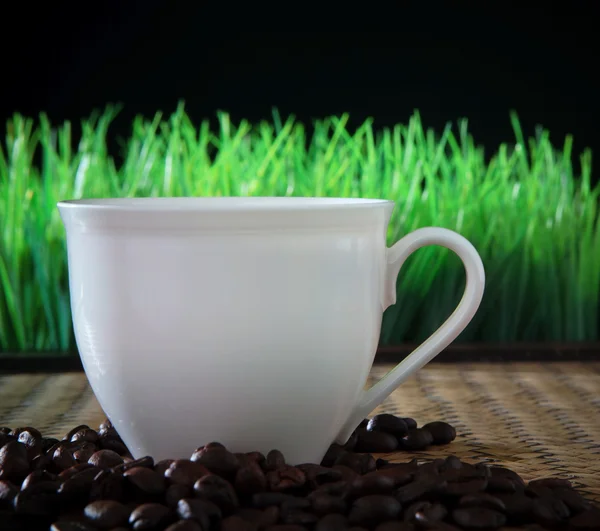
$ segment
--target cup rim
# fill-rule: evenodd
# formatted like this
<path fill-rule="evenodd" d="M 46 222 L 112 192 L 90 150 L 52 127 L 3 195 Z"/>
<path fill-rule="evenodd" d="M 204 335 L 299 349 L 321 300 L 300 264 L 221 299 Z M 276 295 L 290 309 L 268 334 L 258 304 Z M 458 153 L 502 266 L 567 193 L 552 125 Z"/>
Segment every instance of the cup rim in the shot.
<path fill-rule="evenodd" d="M 56 204 L 60 210 L 65 209 L 134 212 L 227 212 L 274 211 L 278 212 L 287 211 L 334 210 L 361 209 L 394 205 L 394 200 L 363 198 L 321 197 L 255 196 L 249 197 L 231 196 L 224 197 L 148 197 L 126 198 L 89 198 L 61 200 Z"/>

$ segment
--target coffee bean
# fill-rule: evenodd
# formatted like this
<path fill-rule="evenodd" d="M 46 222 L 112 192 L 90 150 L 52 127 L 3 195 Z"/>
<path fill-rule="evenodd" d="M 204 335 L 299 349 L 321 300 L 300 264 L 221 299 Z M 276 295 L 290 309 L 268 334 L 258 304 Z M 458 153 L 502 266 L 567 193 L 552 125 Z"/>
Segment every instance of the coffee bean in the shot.
<path fill-rule="evenodd" d="M 302 526 L 311 527 L 318 521 L 318 517 L 314 514 L 305 511 L 299 510 L 290 510 L 288 511 L 282 512 L 281 520 L 284 524 L 293 525 L 300 525 Z"/>
<path fill-rule="evenodd" d="M 557 488 L 553 490 L 553 495 L 562 501 L 568 507 L 572 514 L 577 514 L 585 511 L 590 508 L 591 504 L 572 488 Z"/>
<path fill-rule="evenodd" d="M 97 473 L 101 470 L 88 463 L 80 463 L 60 472 L 58 476 L 61 481 L 64 481 L 84 470 L 93 469 L 97 471 Z"/>
<path fill-rule="evenodd" d="M 433 438 L 432 444 L 437 445 L 441 445 L 448 444 L 453 441 L 456 437 L 456 431 L 454 427 L 447 423 L 438 421 L 425 424 L 422 429 L 430 432 Z"/>
<path fill-rule="evenodd" d="M 127 455 L 129 452 L 127 448 L 122 441 L 114 439 L 104 438 L 99 438 L 99 445 L 102 449 L 111 450 L 117 453 L 118 455 L 123 456 Z"/>
<path fill-rule="evenodd" d="M 164 493 L 165 489 L 165 482 L 163 478 L 150 468 L 139 467 L 135 467 L 124 472 L 123 475 L 128 482 L 129 490 L 136 499 L 144 499 L 153 498 Z"/>
<path fill-rule="evenodd" d="M 376 470 L 375 460 L 371 454 L 358 454 L 344 451 L 339 454 L 335 461 L 334 465 L 339 465 L 346 466 L 361 475 Z"/>
<path fill-rule="evenodd" d="M 417 422 L 412 418 L 402 418 L 408 429 L 408 430 L 412 430 L 417 429 Z"/>
<path fill-rule="evenodd" d="M 399 447 L 402 449 L 411 451 L 422 450 L 433 443 L 433 436 L 429 431 L 422 429 L 413 429 L 405 436 L 399 439 Z"/>
<path fill-rule="evenodd" d="M 63 436 L 62 441 L 65 441 L 70 442 L 74 434 L 75 434 L 80 431 L 86 430 L 91 428 L 88 425 L 84 424 L 80 425 L 78 425 L 73 428 L 70 430 Z"/>
<path fill-rule="evenodd" d="M 61 441 L 57 440 L 59 439 L 48 437 L 42 437 L 41 442 L 41 452 L 45 454 L 48 450 L 50 448 L 54 445 Z"/>
<path fill-rule="evenodd" d="M 266 508 L 270 506 L 281 506 L 284 502 L 295 498 L 291 495 L 280 492 L 265 492 L 263 493 L 259 493 L 254 495 L 251 502 L 252 506 L 257 509 L 262 509 Z"/>
<path fill-rule="evenodd" d="M 95 531 L 96 527 L 90 525 L 84 522 L 78 521 L 64 520 L 66 521 L 59 521 L 52 524 L 49 531 Z"/>
<path fill-rule="evenodd" d="M 597 531 L 600 527 L 600 508 L 596 507 L 592 507 L 570 519 L 569 523 L 570 529 L 578 531 Z"/>
<path fill-rule="evenodd" d="M 21 485 L 21 490 L 25 490 L 27 488 L 31 485 L 44 481 L 49 481 L 54 482 L 58 484 L 58 476 L 49 472 L 45 470 L 38 470 L 32 472 L 25 477 Z"/>
<path fill-rule="evenodd" d="M 109 500 L 120 501 L 124 499 L 125 495 L 125 478 L 118 472 L 107 469 L 99 472 L 93 481 L 90 491 L 90 500 L 92 501 Z"/>
<path fill-rule="evenodd" d="M 132 528 L 137 531 L 147 531 L 162 530 L 166 525 L 170 524 L 173 518 L 170 509 L 163 505 L 156 503 L 146 503 L 136 507 L 129 516 L 129 523 Z"/>
<path fill-rule="evenodd" d="M 285 458 L 279 450 L 274 449 L 269 451 L 266 457 L 264 465 L 265 466 L 265 470 L 270 471 L 276 470 L 282 468 L 286 466 Z"/>
<path fill-rule="evenodd" d="M 307 485 L 313 490 L 326 483 L 330 483 L 342 480 L 344 476 L 344 472 L 337 467 L 333 468 L 324 467 L 319 465 L 311 464 L 302 464 L 297 466 L 305 475 Z"/>
<path fill-rule="evenodd" d="M 387 520 L 392 520 L 398 517 L 402 508 L 401 504 L 397 499 L 392 496 L 378 495 L 370 495 L 355 500 L 351 507 L 349 515 L 349 523 L 352 525 L 363 525 L 372 526 Z"/>
<path fill-rule="evenodd" d="M 415 531 L 415 527 L 411 524 L 406 522 L 396 521 L 389 521 L 379 524 L 376 528 L 375 526 L 375 531 Z M 429 527 L 427 528 L 435 531 L 439 529 L 437 526 L 435 527 Z"/>
<path fill-rule="evenodd" d="M 19 490 L 14 484 L 7 480 L 0 480 L 0 509 L 7 508 L 11 506 L 13 501 Z"/>
<path fill-rule="evenodd" d="M 235 455 L 224 448 L 218 447 L 207 447 L 193 453 L 191 457 L 191 461 L 200 464 L 210 471 L 223 477 L 228 478 L 233 478 L 240 466 L 239 462 Z"/>
<path fill-rule="evenodd" d="M 178 483 L 192 487 L 198 479 L 210 473 L 207 468 L 200 464 L 186 459 L 179 460 L 174 460 L 164 474 L 164 475 L 171 483 Z"/>
<path fill-rule="evenodd" d="M 407 484 L 397 489 L 394 494 L 397 500 L 404 505 L 420 500 L 430 493 L 436 491 L 440 491 L 447 486 L 445 481 L 434 478 L 426 479 L 424 478 Z"/>
<path fill-rule="evenodd" d="M 356 444 L 358 440 L 358 438 L 357 431 L 355 430 L 344 444 L 343 447 L 346 451 L 355 451 Z M 356 429 L 360 429 L 362 428 L 358 428 Z"/>
<path fill-rule="evenodd" d="M 315 531 L 346 531 L 348 527 L 348 521 L 347 517 L 341 514 L 329 514 L 322 517 L 317 523 L 315 527 Z"/>
<path fill-rule="evenodd" d="M 406 423 L 402 418 L 389 414 L 379 414 L 370 419 L 366 426 L 366 430 L 371 431 L 379 431 L 388 433 L 399 438 L 407 435 L 409 429 Z"/>
<path fill-rule="evenodd" d="M 205 531 L 201 525 L 197 522 L 192 520 L 183 520 L 173 524 L 168 527 L 165 531 Z"/>
<path fill-rule="evenodd" d="M 177 513 L 182 520 L 194 520 L 201 524 L 202 528 L 206 530 L 218 528 L 222 518 L 221 510 L 213 503 L 205 499 L 185 498 L 179 501 L 177 508 Z"/>
<path fill-rule="evenodd" d="M 533 506 L 533 513 L 536 520 L 539 524 L 552 527 L 553 526 L 557 526 L 567 521 L 570 516 L 570 512 L 566 504 L 556 497 L 543 497 L 534 499 Z"/>
<path fill-rule="evenodd" d="M 145 456 L 138 459 L 125 462 L 125 458 L 123 464 L 115 467 L 118 470 L 124 472 L 131 469 L 139 467 L 153 469 L 159 476 L 164 477 L 164 470 L 158 473 L 154 468 L 154 462 L 153 458 L 149 456 Z"/>
<path fill-rule="evenodd" d="M 572 483 L 568 480 L 557 478 L 544 478 L 544 479 L 531 480 L 528 484 L 529 487 L 539 487 L 552 489 L 561 488 L 572 488 Z"/>
<path fill-rule="evenodd" d="M 516 492 L 517 488 L 516 484 L 511 480 L 507 478 L 499 477 L 492 477 L 488 479 L 488 483 L 487 490 L 493 492 L 495 491 L 509 493 Z"/>
<path fill-rule="evenodd" d="M 237 516 L 248 522 L 258 529 L 262 529 L 274 525 L 279 521 L 280 511 L 279 507 L 271 506 L 263 510 L 251 508 L 246 508 L 238 509 L 235 514 Z"/>
<path fill-rule="evenodd" d="M 499 498 L 504 503 L 509 522 L 513 524 L 523 524 L 533 522 L 533 500 L 522 493 L 516 493 L 514 494 L 496 494 L 495 497 Z"/>
<path fill-rule="evenodd" d="M 232 515 L 224 519 L 221 523 L 220 531 L 258 531 L 258 526 L 252 523 L 247 521 L 236 515 Z"/>
<path fill-rule="evenodd" d="M 60 471 L 65 470 L 77 464 L 74 457 L 73 458 L 72 449 L 70 443 L 63 441 L 59 445 L 54 451 L 52 455 L 52 460 L 55 467 Z"/>
<path fill-rule="evenodd" d="M 82 443 L 77 445 L 72 451 L 73 457 L 77 463 L 86 463 L 97 450 L 97 448 L 95 444 L 87 442 Z"/>
<path fill-rule="evenodd" d="M 469 506 L 476 507 L 483 507 L 495 510 L 501 512 L 506 512 L 506 506 L 502 500 L 492 495 L 481 492 L 474 494 L 468 494 L 459 499 L 459 505 L 465 507 Z"/>
<path fill-rule="evenodd" d="M 62 500 L 68 503 L 79 503 L 88 500 L 95 477 L 100 473 L 100 468 L 92 467 L 77 472 L 65 480 L 58 488 L 58 493 Z"/>
<path fill-rule="evenodd" d="M 478 507 L 468 507 L 464 508 L 460 508 L 453 511 L 452 515 L 454 522 L 462 526 L 467 529 L 493 529 L 503 526 L 506 522 L 506 517 L 501 513 L 490 509 Z"/>
<path fill-rule="evenodd" d="M 305 527 L 300 525 L 286 524 L 281 524 L 272 526 L 266 528 L 266 531 L 305 531 L 308 529 Z"/>
<path fill-rule="evenodd" d="M 451 496 L 462 496 L 479 493 L 485 490 L 488 482 L 487 478 L 475 478 L 473 479 L 468 479 L 464 481 L 448 482 L 444 492 Z"/>
<path fill-rule="evenodd" d="M 285 491 L 302 487 L 306 481 L 306 477 L 303 471 L 298 468 L 286 465 L 286 466 L 271 471 L 267 473 L 266 477 L 269 488 L 273 491 Z"/>
<path fill-rule="evenodd" d="M 350 485 L 350 495 L 352 499 L 375 494 L 390 494 L 397 485 L 397 484 L 393 477 L 381 474 L 376 471 L 363 476 L 359 476 L 354 479 Z"/>
<path fill-rule="evenodd" d="M 398 446 L 398 441 L 396 437 L 384 431 L 368 431 L 365 429 L 359 429 L 357 432 L 357 440 L 354 451 L 361 452 L 388 453 L 396 450 Z"/>
<path fill-rule="evenodd" d="M 322 493 L 317 493 L 311 497 L 312 509 L 316 515 L 323 516 L 332 513 L 345 513 L 347 510 L 347 503 L 344 498 L 338 496 L 334 496 Z"/>
<path fill-rule="evenodd" d="M 40 481 L 29 486 L 18 493 L 14 500 L 14 509 L 18 513 L 41 516 L 52 515 L 56 514 L 60 508 L 58 505 L 59 497 L 57 492 L 59 484 L 57 481 Z"/>
<path fill-rule="evenodd" d="M 451 469 L 461 469 L 463 465 L 463 464 L 459 458 L 453 455 L 447 457 L 444 461 L 444 462 L 440 467 L 440 471 L 444 472 L 443 471 Z"/>
<path fill-rule="evenodd" d="M 109 468 L 117 466 L 123 464 L 123 460 L 121 456 L 115 452 L 111 450 L 104 449 L 96 452 L 89 457 L 88 463 L 94 466 L 101 468 Z"/>
<path fill-rule="evenodd" d="M 492 478 L 496 477 L 500 477 L 505 478 L 512 481 L 516 485 L 524 487 L 526 482 L 514 471 L 504 467 L 493 466 L 489 468 Z"/>
<path fill-rule="evenodd" d="M 16 440 L 11 440 L 0 449 L 0 480 L 8 480 L 20 483 L 30 471 L 27 450 L 26 446 Z"/>
<path fill-rule="evenodd" d="M 168 507 L 175 510 L 180 499 L 193 497 L 194 493 L 193 488 L 189 486 L 175 483 L 167 487 L 165 494 L 165 502 Z"/>
<path fill-rule="evenodd" d="M 175 460 L 171 459 L 165 459 L 158 462 L 154 464 L 154 469 L 159 475 L 164 476 L 166 471 L 171 465 Z"/>
<path fill-rule="evenodd" d="M 230 515 L 239 505 L 239 499 L 232 485 L 228 481 L 221 477 L 216 475 L 206 475 L 197 480 L 194 486 L 195 495 L 213 503 L 218 506 L 224 515 Z"/>
<path fill-rule="evenodd" d="M 26 446 L 28 458 L 30 460 L 41 453 L 42 449 L 42 435 L 37 429 L 30 427 L 23 427 L 13 431 L 12 436 L 17 438 L 18 441 Z"/>
<path fill-rule="evenodd" d="M 378 476 L 384 476 L 392 479 L 394 483 L 394 487 L 398 487 L 409 483 L 413 478 L 415 472 L 413 467 L 406 464 L 398 464 L 398 466 L 391 466 L 386 468 L 371 472 L 365 475 L 365 477 Z"/>
<path fill-rule="evenodd" d="M 343 446 L 336 444 L 331 444 L 321 462 L 321 466 L 328 467 L 333 466 L 339 457 L 344 453 L 349 453 Z"/>
<path fill-rule="evenodd" d="M 73 442 L 85 442 L 96 443 L 99 438 L 98 433 L 94 430 L 90 428 L 85 428 L 76 432 L 71 436 L 70 441 Z"/>
<path fill-rule="evenodd" d="M 323 484 L 310 494 L 312 495 L 314 492 L 315 496 L 317 493 L 324 494 L 346 498 L 350 489 L 349 484 L 345 481 L 340 481 L 336 482 Z"/>
<path fill-rule="evenodd" d="M 93 525 L 101 529 L 108 529 L 126 525 L 130 514 L 130 510 L 120 502 L 112 500 L 100 500 L 88 504 L 84 509 L 84 517 Z"/>
<path fill-rule="evenodd" d="M 265 490 L 267 486 L 267 478 L 259 465 L 254 462 L 250 462 L 238 470 L 235 477 L 234 483 L 236 491 L 241 495 L 248 496 Z"/>

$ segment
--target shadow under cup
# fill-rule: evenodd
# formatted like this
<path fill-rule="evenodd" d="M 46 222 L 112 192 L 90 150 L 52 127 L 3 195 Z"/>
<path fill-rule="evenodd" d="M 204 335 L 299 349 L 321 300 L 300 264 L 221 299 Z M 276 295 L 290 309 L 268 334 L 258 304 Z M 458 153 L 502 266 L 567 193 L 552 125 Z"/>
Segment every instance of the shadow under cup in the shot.
<path fill-rule="evenodd" d="M 72 313 L 77 344 L 88 379 L 100 404 L 135 457 L 188 458 L 196 447 L 218 440 L 234 452 L 281 450 L 290 463 L 319 462 L 349 417 L 364 386 L 377 348 L 383 310 L 382 295 L 386 263 L 385 233 L 393 205 L 392 201 L 277 198 L 178 199 L 69 200 L 58 204 L 66 228 Z"/>

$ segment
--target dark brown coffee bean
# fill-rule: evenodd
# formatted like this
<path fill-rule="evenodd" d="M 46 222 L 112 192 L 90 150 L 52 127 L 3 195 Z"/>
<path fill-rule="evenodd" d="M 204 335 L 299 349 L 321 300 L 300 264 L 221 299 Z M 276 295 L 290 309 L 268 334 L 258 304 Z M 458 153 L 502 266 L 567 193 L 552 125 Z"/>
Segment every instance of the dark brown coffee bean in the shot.
<path fill-rule="evenodd" d="M 21 490 L 24 490 L 33 484 L 38 483 L 44 481 L 49 481 L 54 482 L 58 484 L 59 480 L 58 476 L 49 472 L 45 470 L 38 470 L 32 472 L 25 477 L 21 485 Z"/>
<path fill-rule="evenodd" d="M 19 491 L 18 487 L 9 481 L 7 480 L 0 480 L 0 509 L 7 508 L 11 506 L 15 497 Z"/>
<path fill-rule="evenodd" d="M 77 463 L 86 463 L 97 450 L 97 448 L 95 444 L 87 442 L 83 442 L 77 445 L 77 447 L 72 450 L 73 457 Z"/>
<path fill-rule="evenodd" d="M 124 499 L 125 495 L 125 479 L 121 473 L 107 469 L 101 471 L 94 479 L 90 491 L 90 501 L 109 500 L 120 501 Z"/>
<path fill-rule="evenodd" d="M 221 523 L 220 531 L 258 531 L 258 526 L 236 515 L 232 515 L 224 519 Z"/>
<path fill-rule="evenodd" d="M 514 471 L 504 467 L 493 466 L 489 468 L 492 478 L 496 477 L 500 477 L 508 479 L 512 481 L 516 485 L 525 486 L 525 481 Z"/>
<path fill-rule="evenodd" d="M 409 429 L 406 423 L 402 418 L 389 414 L 379 414 L 370 419 L 366 426 L 366 430 L 371 431 L 378 431 L 385 432 L 400 438 L 407 435 Z"/>
<path fill-rule="evenodd" d="M 344 481 L 340 481 L 336 482 L 323 484 L 309 495 L 324 494 L 346 498 L 349 492 L 349 484 Z"/>
<path fill-rule="evenodd" d="M 495 510 L 501 512 L 506 512 L 506 506 L 502 500 L 492 495 L 481 492 L 479 493 L 466 495 L 459 499 L 459 505 L 465 507 L 469 506 L 478 507 L 483 507 Z"/>
<path fill-rule="evenodd" d="M 132 528 L 137 531 L 151 531 L 164 529 L 164 527 L 172 522 L 173 518 L 172 514 L 169 508 L 161 504 L 155 503 L 146 503 L 136 507 L 129 516 L 129 523 Z"/>
<path fill-rule="evenodd" d="M 506 514 L 511 524 L 518 524 L 533 523 L 533 499 L 521 493 L 509 494 L 498 493 L 494 495 L 504 503 L 506 510 Z"/>
<path fill-rule="evenodd" d="M 121 456 L 112 450 L 99 450 L 89 457 L 88 463 L 101 469 L 115 467 L 119 465 L 123 464 L 123 460 Z"/>
<path fill-rule="evenodd" d="M 8 480 L 20 483 L 30 471 L 30 467 L 28 459 L 27 447 L 16 440 L 11 440 L 0 449 L 0 480 Z"/>
<path fill-rule="evenodd" d="M 66 441 L 70 442 L 74 434 L 80 431 L 82 431 L 91 428 L 87 425 L 83 424 L 82 425 L 78 425 L 76 426 L 70 430 L 63 436 L 62 441 Z"/>
<path fill-rule="evenodd" d="M 274 449 L 267 453 L 264 465 L 265 470 L 270 471 L 277 470 L 277 469 L 285 467 L 286 465 L 285 459 L 283 455 L 279 450 Z"/>
<path fill-rule="evenodd" d="M 414 479 L 417 480 L 424 478 L 440 477 L 440 463 L 436 462 L 428 462 L 419 466 L 414 476 Z M 446 476 L 444 479 L 448 478 Z"/>
<path fill-rule="evenodd" d="M 70 441 L 73 442 L 85 442 L 96 443 L 99 438 L 98 433 L 94 430 L 90 428 L 85 428 L 76 432 L 71 436 Z"/>
<path fill-rule="evenodd" d="M 328 449 L 320 464 L 325 467 L 329 467 L 333 466 L 342 453 L 348 453 L 345 448 L 341 445 L 336 444 L 332 444 Z"/>
<path fill-rule="evenodd" d="M 394 483 L 394 487 L 399 487 L 408 483 L 413 479 L 413 472 L 408 472 L 408 468 L 403 466 L 399 466 L 395 467 L 386 468 L 371 472 L 365 475 L 365 477 L 378 476 L 386 477 L 391 478 Z"/>
<path fill-rule="evenodd" d="M 175 483 L 167 487 L 165 494 L 165 502 L 168 507 L 175 510 L 180 499 L 193 497 L 194 493 L 193 488 L 189 486 Z"/>
<path fill-rule="evenodd" d="M 360 476 L 357 472 L 350 468 L 346 466 L 342 465 L 335 465 L 331 470 L 339 475 L 340 477 L 338 481 L 344 481 L 350 483 Z"/>
<path fill-rule="evenodd" d="M 453 441 L 456 437 L 456 431 L 454 427 L 447 423 L 440 421 L 432 422 L 422 426 L 422 430 L 423 429 L 430 432 L 433 438 L 433 445 L 441 445 L 448 444 Z"/>
<path fill-rule="evenodd" d="M 242 467 L 237 471 L 234 482 L 235 488 L 238 493 L 243 496 L 248 496 L 265 490 L 267 486 L 267 479 L 261 467 L 256 462 L 249 462 L 248 464 Z"/>
<path fill-rule="evenodd" d="M 154 459 L 150 456 L 146 456 L 137 459 L 125 462 L 121 465 L 114 468 L 119 471 L 124 472 L 131 469 L 140 467 L 143 468 L 153 469 L 160 477 L 164 477 L 164 470 L 159 472 L 154 467 Z"/>
<path fill-rule="evenodd" d="M 396 521 L 389 521 L 379 524 L 375 529 L 375 531 L 415 531 L 414 525 L 406 522 Z M 435 531 L 439 528 L 437 527 L 428 527 L 428 529 L 432 529 Z"/>
<path fill-rule="evenodd" d="M 472 479 L 468 479 L 464 481 L 450 482 L 447 483 L 444 493 L 453 496 L 463 496 L 482 492 L 486 489 L 488 480 L 485 478 L 476 478 Z"/>
<path fill-rule="evenodd" d="M 533 506 L 533 513 L 537 523 L 550 527 L 557 526 L 567 521 L 570 516 L 570 512 L 566 504 L 556 497 L 543 497 L 534 499 Z"/>
<path fill-rule="evenodd" d="M 42 437 L 41 442 L 41 451 L 42 453 L 46 453 L 50 447 L 51 447 L 59 442 L 59 440 L 55 438 L 47 437 Z"/>
<path fill-rule="evenodd" d="M 349 493 L 351 498 L 353 499 L 375 494 L 391 494 L 393 490 L 397 485 L 393 477 L 380 474 L 377 472 L 373 472 L 366 475 L 356 477 L 350 485 Z"/>
<path fill-rule="evenodd" d="M 239 505 L 238 497 L 232 485 L 228 481 L 221 477 L 216 475 L 206 475 L 197 480 L 194 486 L 195 495 L 213 503 L 218 506 L 224 515 L 231 515 Z"/>
<path fill-rule="evenodd" d="M 223 448 L 219 447 L 208 447 L 193 453 L 191 457 L 191 461 L 200 464 L 210 471 L 223 477 L 228 478 L 233 478 L 240 466 L 239 462 L 234 454 Z"/>
<path fill-rule="evenodd" d="M 298 468 L 286 465 L 284 467 L 268 472 L 266 476 L 269 488 L 273 491 L 285 491 L 302 487 L 306 481 L 306 477 L 303 471 Z"/>
<path fill-rule="evenodd" d="M 318 517 L 314 514 L 305 511 L 297 510 L 286 512 L 281 519 L 284 524 L 291 525 L 298 525 L 307 527 L 311 527 L 318 521 Z"/>
<path fill-rule="evenodd" d="M 84 522 L 71 520 L 65 520 L 53 523 L 50 528 L 50 531 L 95 531 L 97 528 Z"/>
<path fill-rule="evenodd" d="M 499 477 L 492 477 L 488 479 L 488 483 L 487 490 L 491 492 L 499 492 L 512 493 L 516 492 L 517 488 L 516 484 L 511 480 L 507 478 Z"/>
<path fill-rule="evenodd" d="M 384 521 L 396 519 L 400 514 L 402 507 L 401 503 L 393 496 L 377 495 L 372 495 L 356 499 L 352 504 L 349 515 L 349 523 L 352 525 L 360 525 L 373 526 Z"/>
<path fill-rule="evenodd" d="M 199 523 L 195 521 L 191 520 L 182 520 L 169 526 L 165 531 L 205 531 Z"/>
<path fill-rule="evenodd" d="M 123 475 L 126 479 L 129 487 L 128 490 L 132 493 L 135 498 L 144 499 L 153 498 L 164 493 L 166 489 L 164 478 L 159 475 L 151 468 L 135 467 L 124 472 Z"/>
<path fill-rule="evenodd" d="M 503 526 L 506 522 L 506 517 L 501 513 L 490 509 L 478 507 L 468 507 L 464 508 L 460 508 L 453 511 L 452 515 L 454 522 L 462 526 L 467 529 L 494 529 Z"/>
<path fill-rule="evenodd" d="M 347 503 L 342 497 L 329 495 L 320 493 L 315 493 L 315 495 L 311 497 L 312 509 L 315 514 L 322 516 L 332 513 L 340 513 L 345 514 L 348 508 Z"/>
<path fill-rule="evenodd" d="M 55 481 L 43 481 L 35 483 L 18 493 L 14 500 L 14 508 L 17 513 L 42 516 L 53 515 L 57 513 L 59 509 L 58 503 L 59 499 L 57 491 L 59 483 Z"/>
<path fill-rule="evenodd" d="M 458 470 L 462 468 L 463 464 L 461 460 L 457 457 L 453 455 L 446 457 L 443 464 L 440 467 L 440 471 L 443 472 L 447 470 L 453 469 Z"/>
<path fill-rule="evenodd" d="M 448 513 L 446 509 L 443 505 L 426 501 L 421 501 L 412 504 L 405 510 L 403 520 L 408 523 L 431 524 L 441 521 L 445 518 Z"/>
<path fill-rule="evenodd" d="M 408 429 L 408 430 L 412 430 L 417 429 L 418 426 L 416 421 L 412 418 L 408 417 L 409 418 L 402 418 L 402 419 L 405 423 Z"/>
<path fill-rule="evenodd" d="M 336 458 L 334 465 L 339 465 L 346 466 L 357 473 L 362 475 L 376 470 L 375 458 L 369 454 L 358 454 L 344 451 Z"/>
<path fill-rule="evenodd" d="M 303 471 L 306 477 L 306 482 L 311 489 L 313 490 L 326 483 L 330 483 L 342 480 L 343 478 L 343 471 L 338 468 L 336 469 L 321 466 L 314 464 L 301 464 L 296 467 Z"/>
<path fill-rule="evenodd" d="M 73 466 L 67 469 L 60 472 L 58 476 L 61 481 L 64 481 L 84 470 L 89 469 L 93 469 L 98 471 L 99 473 L 100 469 L 94 466 L 87 463 L 82 463 Z"/>
<path fill-rule="evenodd" d="M 177 508 L 177 513 L 182 520 L 194 520 L 201 524 L 203 530 L 218 529 L 223 516 L 220 509 L 213 503 L 205 499 L 185 498 L 179 501 Z"/>
<path fill-rule="evenodd" d="M 235 515 L 252 524 L 255 528 L 260 529 L 274 525 L 279 521 L 280 511 L 279 507 L 271 506 L 263 510 L 251 508 L 241 508 L 236 511 Z"/>
<path fill-rule="evenodd" d="M 346 531 L 348 527 L 348 521 L 347 517 L 341 514 L 328 514 L 330 515 L 323 516 L 317 523 L 315 527 L 315 531 Z"/>
<path fill-rule="evenodd" d="M 577 514 L 585 511 L 590 508 L 591 504 L 572 488 L 557 488 L 553 490 L 553 495 L 562 501 L 568 507 L 572 514 Z"/>
<path fill-rule="evenodd" d="M 171 465 L 175 460 L 171 459 L 165 459 L 155 463 L 154 468 L 155 472 L 156 472 L 161 475 L 164 476 L 166 471 Z"/>
<path fill-rule="evenodd" d="M 356 431 L 354 431 L 350 436 L 346 442 L 344 443 L 343 448 L 347 451 L 355 451 L 356 444 L 358 440 L 358 436 Z"/>
<path fill-rule="evenodd" d="M 421 429 L 413 429 L 405 436 L 398 440 L 400 449 L 412 451 L 422 450 L 429 446 L 433 443 L 433 436 L 429 431 Z"/>
<path fill-rule="evenodd" d="M 108 440 L 115 440 L 121 442 L 122 441 L 118 433 L 114 427 L 110 426 L 105 428 L 99 429 L 97 433 L 98 433 L 99 439 Z"/>
<path fill-rule="evenodd" d="M 251 504 L 253 508 L 260 509 L 264 509 L 271 506 L 280 506 L 286 501 L 295 499 L 292 495 L 291 495 L 280 492 L 266 492 L 262 493 L 255 494 L 252 498 Z"/>
<path fill-rule="evenodd" d="M 127 448 L 122 441 L 114 439 L 104 438 L 99 438 L 99 445 L 102 449 L 111 450 L 115 452 L 120 456 L 124 456 L 130 454 Z"/>
<path fill-rule="evenodd" d="M 18 439 L 18 441 L 26 446 L 29 461 L 42 452 L 42 435 L 37 429 L 30 427 L 23 427 L 16 430 L 11 434 Z"/>
<path fill-rule="evenodd" d="M 546 487 L 550 489 L 563 488 L 573 488 L 572 484 L 569 480 L 557 478 L 544 478 L 544 479 L 531 480 L 528 484 L 529 487 Z"/>
<path fill-rule="evenodd" d="M 355 447 L 355 451 L 360 452 L 387 453 L 395 451 L 398 447 L 398 441 L 395 436 L 383 431 L 368 431 L 365 429 L 359 429 L 357 432 L 357 441 Z"/>
<path fill-rule="evenodd" d="M 113 500 L 100 500 L 91 503 L 86 506 L 84 510 L 84 515 L 87 521 L 98 528 L 103 529 L 110 529 L 119 526 L 126 526 L 130 513 L 129 509 L 121 503 Z"/>
<path fill-rule="evenodd" d="M 73 456 L 72 452 L 72 448 L 68 442 L 62 441 L 59 445 L 54 451 L 52 455 L 52 460 L 55 467 L 60 471 L 65 470 L 77 464 L 78 464 Z"/>
<path fill-rule="evenodd" d="M 596 507 L 592 507 L 570 519 L 569 523 L 570 529 L 577 531 L 597 531 L 600 527 L 600 508 Z"/>
<path fill-rule="evenodd" d="M 443 490 L 447 485 L 445 481 L 435 478 L 431 479 L 421 479 L 407 484 L 397 489 L 394 494 L 397 499 L 404 505 L 420 500 L 430 493 Z"/>
<path fill-rule="evenodd" d="M 303 526 L 299 525 L 289 524 L 280 524 L 272 526 L 266 528 L 266 531 L 307 531 L 307 528 Z"/>
<path fill-rule="evenodd" d="M 95 477 L 100 473 L 100 468 L 92 467 L 80 471 L 65 480 L 58 488 L 58 493 L 62 500 L 68 503 L 82 502 L 88 500 Z"/>
<path fill-rule="evenodd" d="M 165 472 L 164 475 L 171 483 L 177 483 L 192 487 L 196 482 L 196 481 L 202 477 L 210 474 L 207 468 L 200 464 L 186 459 L 181 459 L 173 462 Z"/>

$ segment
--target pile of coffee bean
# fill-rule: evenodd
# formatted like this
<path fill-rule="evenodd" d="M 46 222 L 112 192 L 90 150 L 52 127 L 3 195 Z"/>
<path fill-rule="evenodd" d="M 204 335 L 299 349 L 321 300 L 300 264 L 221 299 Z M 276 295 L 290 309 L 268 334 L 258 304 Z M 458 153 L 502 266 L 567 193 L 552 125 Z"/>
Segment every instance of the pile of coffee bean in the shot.
<path fill-rule="evenodd" d="M 233 453 L 215 441 L 199 448 L 187 459 L 155 461 L 149 456 L 134 460 L 108 420 L 95 430 L 83 425 L 74 428 L 61 440 L 45 437 L 33 427 L 0 428 L 0 531 L 92 531 L 96 530 L 201 531 L 435 531 L 527 529 L 600 530 L 600 509 L 583 498 L 565 479 L 541 479 L 527 483 L 515 472 L 505 467 L 466 463 L 454 456 L 421 463 L 416 459 L 401 463 L 389 463 L 366 452 L 374 447 L 380 452 L 415 449 L 451 441 L 457 435 L 452 427 L 442 421 L 418 428 L 412 420 L 382 414 L 362 423 L 345 446 L 332 445 L 321 464 L 288 465 L 283 454 L 275 449 L 264 455 L 259 452 Z"/>

